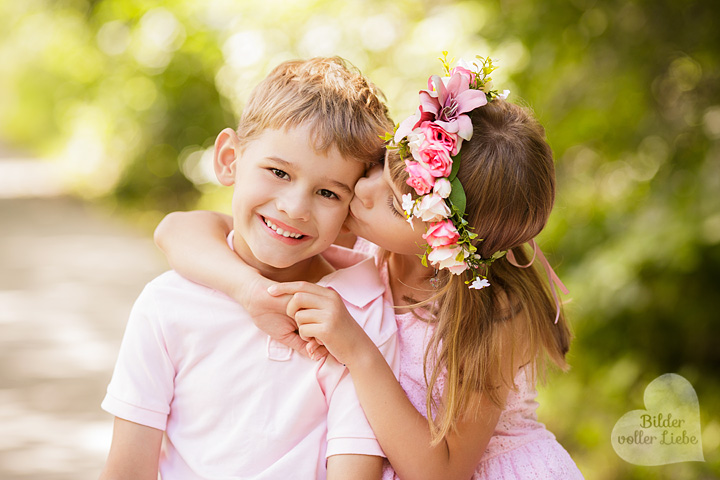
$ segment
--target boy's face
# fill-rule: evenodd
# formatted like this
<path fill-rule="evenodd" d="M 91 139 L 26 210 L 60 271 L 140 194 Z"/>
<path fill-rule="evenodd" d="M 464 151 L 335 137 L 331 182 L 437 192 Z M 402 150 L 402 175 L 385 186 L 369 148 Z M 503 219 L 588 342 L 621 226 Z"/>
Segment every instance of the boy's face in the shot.
<path fill-rule="evenodd" d="M 302 126 L 287 130 L 266 130 L 248 143 L 241 150 L 235 145 L 233 159 L 222 159 L 223 151 L 216 142 L 216 171 L 221 182 L 227 185 L 234 184 L 232 207 L 235 233 L 234 246 L 237 253 L 249 264 L 272 278 L 303 278 L 302 272 L 307 269 L 313 257 L 322 252 L 335 240 L 347 215 L 349 202 L 352 198 L 354 185 L 363 173 L 364 168 L 361 162 L 343 157 L 333 148 L 324 153 L 318 153 L 312 144 L 310 127 Z M 231 130 L 225 141 L 236 140 Z M 217 139 L 221 141 L 225 130 Z"/>

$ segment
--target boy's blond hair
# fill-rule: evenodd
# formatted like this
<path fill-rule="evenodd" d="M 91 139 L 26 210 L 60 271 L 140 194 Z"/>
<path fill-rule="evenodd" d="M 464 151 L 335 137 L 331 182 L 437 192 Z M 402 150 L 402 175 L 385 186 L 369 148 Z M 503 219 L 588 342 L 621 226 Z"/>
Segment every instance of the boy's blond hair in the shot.
<path fill-rule="evenodd" d="M 364 162 L 376 163 L 383 157 L 384 143 L 380 136 L 393 129 L 393 123 L 389 117 L 382 92 L 355 68 L 339 57 L 324 58 L 319 57 L 306 60 L 287 61 L 277 66 L 252 92 L 243 112 L 237 131 L 241 144 L 245 144 L 266 129 L 286 129 L 310 124 L 313 133 L 312 139 L 318 152 L 324 152 L 334 146 L 343 157 L 357 159 Z"/>

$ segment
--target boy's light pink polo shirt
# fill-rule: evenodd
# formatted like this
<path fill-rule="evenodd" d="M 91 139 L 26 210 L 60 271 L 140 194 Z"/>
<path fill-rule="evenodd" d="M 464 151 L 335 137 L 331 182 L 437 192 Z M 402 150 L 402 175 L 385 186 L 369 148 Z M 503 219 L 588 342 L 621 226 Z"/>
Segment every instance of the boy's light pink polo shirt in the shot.
<path fill-rule="evenodd" d="M 115 371 L 102 407 L 114 416 L 166 431 L 159 471 L 166 480 L 203 479 L 324 479 L 326 457 L 337 454 L 363 454 L 384 456 L 363 413 L 347 370 L 333 359 L 315 362 L 273 341 L 254 326 L 246 311 L 226 295 L 191 282 L 171 271 L 151 281 L 136 301 L 129 319 Z M 344 300 L 349 311 L 379 347 L 397 374 L 398 364 L 394 312 L 384 297 L 384 287 L 372 258 L 334 245 L 323 255 L 337 270 L 318 283 L 336 290 Z"/>

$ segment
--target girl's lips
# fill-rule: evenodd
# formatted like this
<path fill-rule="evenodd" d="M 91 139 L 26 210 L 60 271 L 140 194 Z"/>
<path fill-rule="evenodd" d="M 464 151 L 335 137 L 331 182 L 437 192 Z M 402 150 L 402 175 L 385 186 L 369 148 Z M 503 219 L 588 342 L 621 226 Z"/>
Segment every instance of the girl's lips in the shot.
<path fill-rule="evenodd" d="M 260 220 L 265 228 L 271 235 L 274 238 L 289 244 L 293 245 L 301 242 L 308 238 L 309 238 L 306 234 L 277 220 L 267 217 L 259 216 Z"/>

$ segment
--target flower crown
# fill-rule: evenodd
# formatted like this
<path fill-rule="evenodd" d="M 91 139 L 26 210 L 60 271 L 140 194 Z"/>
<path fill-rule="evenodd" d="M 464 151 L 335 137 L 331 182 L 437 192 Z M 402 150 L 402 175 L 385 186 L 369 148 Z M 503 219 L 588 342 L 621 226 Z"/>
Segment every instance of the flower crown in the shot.
<path fill-rule="evenodd" d="M 490 285 L 486 277 L 487 268 L 495 260 L 502 257 L 506 252 L 497 252 L 489 258 L 481 258 L 474 243 L 481 242 L 464 217 L 466 202 L 466 196 L 457 174 L 460 165 L 462 140 L 471 140 L 473 132 L 472 123 L 467 113 L 486 104 L 496 98 L 506 98 L 510 92 L 493 90 L 490 74 L 496 69 L 491 58 L 478 56 L 472 66 L 460 61 L 456 67 L 450 68 L 446 51 L 440 59 L 446 76 L 432 75 L 428 81 L 428 89 L 419 91 L 420 104 L 416 114 L 409 117 L 396 127 L 394 134 L 388 133 L 385 138 L 389 148 L 396 148 L 401 157 L 405 159 L 405 170 L 409 176 L 407 182 L 419 196 L 413 199 L 411 194 L 402 195 L 402 207 L 411 226 L 414 217 L 430 224 L 423 237 L 427 242 L 427 248 L 421 259 L 423 265 L 428 267 L 428 261 L 438 269 L 447 269 L 456 276 L 468 270 L 472 277 L 466 281 L 470 288 L 481 289 Z"/>

